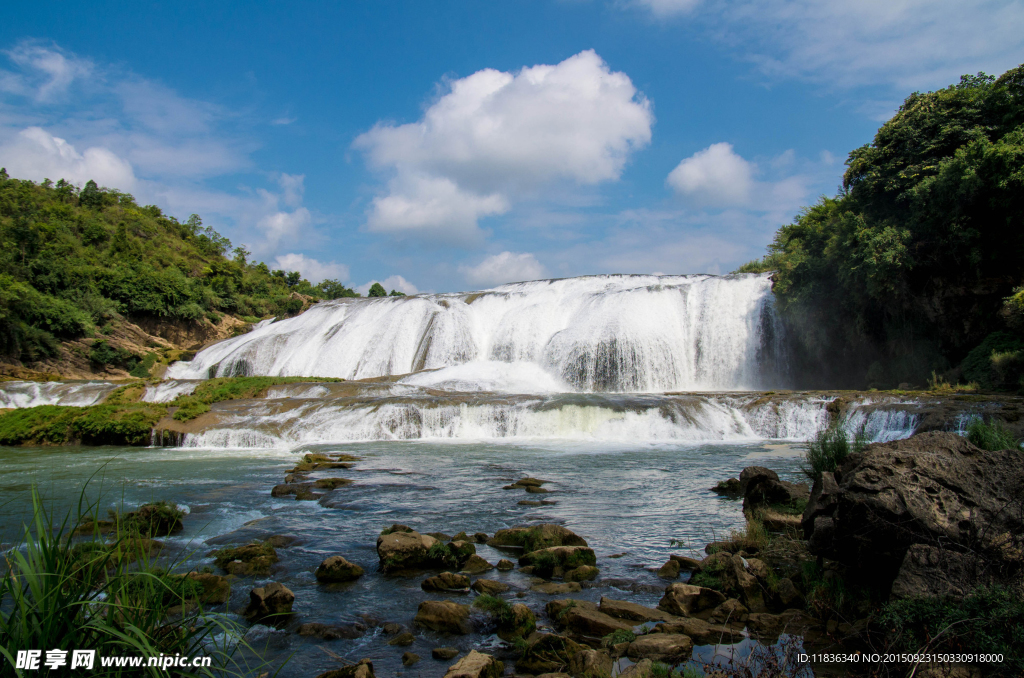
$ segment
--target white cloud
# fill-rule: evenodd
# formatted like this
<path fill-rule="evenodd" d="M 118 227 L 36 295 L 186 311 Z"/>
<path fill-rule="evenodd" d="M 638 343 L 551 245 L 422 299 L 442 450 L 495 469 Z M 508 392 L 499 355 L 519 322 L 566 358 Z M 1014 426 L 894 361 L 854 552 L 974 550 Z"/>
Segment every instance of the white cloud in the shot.
<path fill-rule="evenodd" d="M 420 121 L 403 125 L 379 124 L 357 138 L 353 146 L 364 151 L 370 166 L 395 173 L 386 194 L 373 201 L 367 225 L 379 231 L 423 231 L 454 230 L 464 235 L 474 232 L 479 217 L 506 212 L 516 197 L 559 180 L 588 185 L 618 179 L 631 151 L 649 144 L 653 117 L 649 104 L 623 72 L 612 72 L 597 54 L 589 49 L 554 65 L 537 65 L 512 73 L 486 69 L 447 84 L 446 93 L 428 108 Z"/>
<path fill-rule="evenodd" d="M 334 279 L 343 282 L 347 281 L 349 276 L 349 269 L 346 265 L 333 262 L 324 263 L 299 253 L 290 253 L 276 256 L 272 268 L 288 271 L 298 271 L 314 285 L 326 279 Z"/>
<path fill-rule="evenodd" d="M 257 226 L 266 239 L 265 243 L 254 245 L 257 251 L 275 250 L 284 240 L 294 240 L 300 235 L 302 231 L 312 223 L 312 218 L 308 209 L 302 207 L 291 212 L 281 211 L 268 214 L 259 220 Z"/>
<path fill-rule="evenodd" d="M 278 178 L 278 182 L 283 192 L 282 199 L 285 204 L 292 207 L 296 207 L 302 203 L 304 192 L 304 181 L 305 175 L 290 175 L 283 172 Z"/>
<path fill-rule="evenodd" d="M 731 144 L 723 142 L 714 144 L 682 161 L 667 177 L 666 183 L 678 193 L 691 197 L 702 204 L 723 205 L 742 205 L 748 201 L 753 185 L 754 166 L 735 152 Z"/>
<path fill-rule="evenodd" d="M 488 257 L 477 265 L 472 267 L 461 266 L 460 270 L 469 283 L 475 285 L 494 285 L 503 283 L 542 279 L 547 275 L 545 268 L 531 253 L 514 253 L 507 250 L 498 254 Z"/>
<path fill-rule="evenodd" d="M 364 296 L 368 294 L 370 288 L 375 283 L 379 282 L 384 287 L 387 292 L 394 290 L 401 292 L 408 295 L 418 294 L 419 290 L 415 285 L 408 281 L 402 275 L 393 275 L 381 280 L 374 279 L 353 288 L 358 292 Z"/>
<path fill-rule="evenodd" d="M 23 130 L 6 143 L 0 144 L 0 158 L 11 176 L 39 181 L 49 178 L 55 181 L 62 178 L 80 185 L 91 179 L 96 181 L 100 186 L 115 187 L 128 192 L 135 188 L 136 180 L 131 163 L 104 147 L 90 147 L 79 153 L 72 144 L 61 138 L 53 136 L 40 127 L 30 127 Z"/>
<path fill-rule="evenodd" d="M 24 41 L 6 53 L 12 62 L 22 69 L 21 73 L 0 72 L 0 90 L 33 97 L 40 101 L 50 100 L 64 93 L 76 79 L 86 78 L 93 70 L 92 62 L 67 54 L 55 46 L 45 47 L 36 41 Z"/>
<path fill-rule="evenodd" d="M 727 45 L 739 48 L 767 74 L 777 77 L 795 77 L 842 87 L 888 83 L 904 94 L 911 90 L 942 87 L 956 81 L 961 74 L 983 71 L 998 74 L 1019 64 L 1024 43 L 1024 15 L 1019 0 L 797 0 L 748 0 L 736 2 L 717 1 L 703 3 L 685 19 Z M 696 4 L 685 0 L 637 0 L 662 19 L 685 13 Z"/>

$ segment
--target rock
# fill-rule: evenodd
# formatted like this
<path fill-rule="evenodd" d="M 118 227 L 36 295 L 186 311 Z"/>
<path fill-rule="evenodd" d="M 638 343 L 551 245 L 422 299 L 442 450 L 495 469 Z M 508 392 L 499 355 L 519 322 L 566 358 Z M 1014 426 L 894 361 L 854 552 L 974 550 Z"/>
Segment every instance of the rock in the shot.
<path fill-rule="evenodd" d="M 445 678 L 500 678 L 504 672 L 504 666 L 502 662 L 497 660 L 491 655 L 482 653 L 471 649 L 470 653 L 451 666 L 445 674 Z"/>
<path fill-rule="evenodd" d="M 317 480 L 313 483 L 313 487 L 320 489 L 327 489 L 332 490 L 343 486 L 352 484 L 354 481 L 344 478 L 337 477 L 333 478 L 322 478 Z"/>
<path fill-rule="evenodd" d="M 473 541 L 465 531 L 461 531 L 452 537 L 449 541 Z"/>
<path fill-rule="evenodd" d="M 725 595 L 718 591 L 708 588 L 679 583 L 669 584 L 657 607 L 673 615 L 687 617 L 701 611 L 715 608 L 726 600 Z"/>
<path fill-rule="evenodd" d="M 441 647 L 433 648 L 431 654 L 434 659 L 445 661 L 449 661 L 458 655 L 460 652 L 457 648 L 448 646 L 449 647 Z"/>
<path fill-rule="evenodd" d="M 310 483 L 305 483 L 297 484 L 288 483 L 276 485 L 272 488 L 271 495 L 273 497 L 283 497 L 297 494 L 301 492 L 308 492 L 312 484 Z"/>
<path fill-rule="evenodd" d="M 591 548 L 584 546 L 556 546 L 537 550 L 527 553 L 520 557 L 519 562 L 520 566 L 533 566 L 536 573 L 541 576 L 550 575 L 556 567 L 561 567 L 566 571 L 583 565 L 596 566 L 596 556 Z"/>
<path fill-rule="evenodd" d="M 573 606 L 565 609 L 561 617 L 560 622 L 571 634 L 591 638 L 601 638 L 618 630 L 632 631 L 633 624 L 622 621 L 597 610 L 590 609 L 580 606 Z"/>
<path fill-rule="evenodd" d="M 547 500 L 521 500 L 517 502 L 517 505 L 534 507 L 543 506 L 554 505 L 558 503 L 557 501 Z"/>
<path fill-rule="evenodd" d="M 547 493 L 550 491 L 542 487 L 536 486 L 527 486 L 524 490 L 528 493 Z"/>
<path fill-rule="evenodd" d="M 680 565 L 676 560 L 670 559 L 658 570 L 658 576 L 665 579 L 673 579 L 678 578 L 681 569 Z"/>
<path fill-rule="evenodd" d="M 414 620 L 416 624 L 438 632 L 464 635 L 470 633 L 472 629 L 469 622 L 470 610 L 469 606 L 449 601 L 423 601 L 419 606 Z"/>
<path fill-rule="evenodd" d="M 254 588 L 250 593 L 250 602 L 245 611 L 245 616 L 251 620 L 264 621 L 272 617 L 278 617 L 269 621 L 278 622 L 291 613 L 295 596 L 288 588 L 277 582 L 272 582 L 263 587 Z"/>
<path fill-rule="evenodd" d="M 699 569 L 701 561 L 681 555 L 671 555 L 670 559 L 678 563 L 680 567 L 680 570 L 686 570 L 691 571 Z"/>
<path fill-rule="evenodd" d="M 377 542 L 377 551 L 380 563 L 380 570 L 386 572 L 398 569 L 417 567 L 426 564 L 428 560 L 428 553 L 433 545 L 442 543 L 428 535 L 422 535 L 414 531 L 408 531 L 395 531 L 379 536 Z"/>
<path fill-rule="evenodd" d="M 221 549 L 214 552 L 215 564 L 229 573 L 238 576 L 269 575 L 271 566 L 278 561 L 277 553 L 273 547 L 263 542 L 255 542 L 250 544 L 234 548 Z"/>
<path fill-rule="evenodd" d="M 908 550 L 892 585 L 891 594 L 892 598 L 948 597 L 961 598 L 970 593 L 973 584 L 990 583 L 985 573 L 978 571 L 981 566 L 980 560 L 972 555 L 958 553 L 923 544 L 913 544 Z"/>
<path fill-rule="evenodd" d="M 403 626 L 399 624 L 395 623 L 385 623 L 382 627 L 383 632 L 387 635 L 395 635 L 403 632 Z"/>
<path fill-rule="evenodd" d="M 746 495 L 748 487 L 752 484 L 757 484 L 765 480 L 779 481 L 779 477 L 776 472 L 764 467 L 756 466 L 751 466 L 743 469 L 740 474 L 738 490 L 740 494 Z"/>
<path fill-rule="evenodd" d="M 653 661 L 669 663 L 673 665 L 690 659 L 693 649 L 693 643 L 688 636 L 680 634 L 657 633 L 640 636 L 630 643 L 626 655 L 632 659 L 649 659 Z"/>
<path fill-rule="evenodd" d="M 534 526 L 520 526 L 498 530 L 493 538 L 489 539 L 487 545 L 494 547 L 511 547 L 522 548 L 524 553 L 529 553 L 533 551 L 555 546 L 588 546 L 586 540 L 564 527 L 554 524 L 542 524 Z"/>
<path fill-rule="evenodd" d="M 683 618 L 668 623 L 660 624 L 656 627 L 660 632 L 670 634 L 682 634 L 688 636 L 696 645 L 707 645 L 730 644 L 743 637 L 742 627 L 732 628 L 722 625 L 717 625 L 695 618 Z"/>
<path fill-rule="evenodd" d="M 510 590 L 510 586 L 504 583 L 492 580 L 484 579 L 478 579 L 472 584 L 471 588 L 478 593 L 495 596 Z"/>
<path fill-rule="evenodd" d="M 281 548 L 286 548 L 303 542 L 300 538 L 292 535 L 270 535 L 264 542 L 268 544 L 276 549 Z"/>
<path fill-rule="evenodd" d="M 323 560 L 314 573 L 317 581 L 330 583 L 343 582 L 355 580 L 364 574 L 364 570 L 359 566 L 350 562 L 342 556 L 332 556 Z"/>
<path fill-rule="evenodd" d="M 440 541 L 445 542 L 451 541 L 455 538 L 449 536 L 442 532 L 432 532 L 428 533 L 424 533 Z"/>
<path fill-rule="evenodd" d="M 744 511 L 748 512 L 757 507 L 779 504 L 794 506 L 799 506 L 804 502 L 808 501 L 810 494 L 808 486 L 804 483 L 793 483 L 779 480 L 777 475 L 774 479 L 760 475 L 750 479 L 745 487 L 743 506 Z"/>
<path fill-rule="evenodd" d="M 613 665 L 613 661 L 607 650 L 581 649 L 569 661 L 568 671 L 571 675 L 589 678 L 610 678 Z"/>
<path fill-rule="evenodd" d="M 653 662 L 649 659 L 641 659 L 640 661 L 630 666 L 617 675 L 621 678 L 652 678 L 654 666 Z"/>
<path fill-rule="evenodd" d="M 784 608 L 799 608 L 804 606 L 804 600 L 802 595 L 796 587 L 792 580 L 788 578 L 779 579 L 776 589 L 776 598 L 781 603 Z"/>
<path fill-rule="evenodd" d="M 319 674 L 316 678 L 375 678 L 372 663 L 369 659 L 363 659 L 357 664 L 339 669 L 329 671 Z"/>
<path fill-rule="evenodd" d="M 407 667 L 415 664 L 420 661 L 420 657 L 416 654 L 411 652 L 405 652 L 402 656 L 402 664 Z"/>
<path fill-rule="evenodd" d="M 918 678 L 982 678 L 983 674 L 981 667 L 961 664 L 922 664 L 914 675 Z"/>
<path fill-rule="evenodd" d="M 206 604 L 222 604 L 228 602 L 230 595 L 230 583 L 226 577 L 208 573 L 202 573 L 192 572 L 185 576 L 190 579 L 199 583 L 202 587 L 203 591 L 198 597 L 199 602 Z"/>
<path fill-rule="evenodd" d="M 499 619 L 498 630 L 497 635 L 502 639 L 509 642 L 517 638 L 525 637 L 534 631 L 536 627 L 536 619 L 533 613 L 526 605 L 520 603 L 516 603 L 510 606 L 511 613 L 510 619 L 506 620 Z"/>
<path fill-rule="evenodd" d="M 580 592 L 582 589 L 579 583 L 575 582 L 567 582 L 561 583 L 548 582 L 534 585 L 529 590 L 548 595 L 556 595 L 570 593 Z"/>
<path fill-rule="evenodd" d="M 415 636 L 409 632 L 404 632 L 399 634 L 386 643 L 391 646 L 409 646 L 415 642 Z"/>
<path fill-rule="evenodd" d="M 864 451 L 850 456 L 832 479 L 824 474 L 816 484 L 802 522 L 812 553 L 844 564 L 877 586 L 891 585 L 905 564 L 909 565 L 900 590 L 967 590 L 995 575 L 1007 582 L 1019 576 L 1024 535 L 1024 513 L 1006 509 L 1018 505 L 1024 488 L 1024 467 L 1019 450 L 985 451 L 953 433 L 929 432 L 903 440 L 869 445 Z M 951 557 L 941 560 L 918 548 L 907 563 L 908 551 L 917 544 L 959 553 L 975 553 L 975 564 Z M 930 571 L 947 583 L 908 586 L 907 582 L 920 579 L 909 570 Z"/>
<path fill-rule="evenodd" d="M 473 553 L 466 561 L 462 567 L 461 572 L 468 574 L 479 574 L 494 569 L 494 566 L 490 564 L 487 560 Z"/>
<path fill-rule="evenodd" d="M 583 565 L 567 571 L 563 575 L 563 580 L 571 582 L 590 581 L 595 579 L 599 574 L 599 568 L 588 565 Z"/>
<path fill-rule="evenodd" d="M 466 541 L 452 541 L 447 544 L 448 550 L 455 559 L 460 565 L 466 564 L 471 557 L 476 554 L 476 548 L 474 543 Z"/>
<path fill-rule="evenodd" d="M 325 624 L 313 622 L 301 624 L 297 629 L 297 633 L 302 636 L 311 636 L 326 640 L 347 639 L 353 639 L 361 637 L 365 629 L 361 624 L 355 624 L 348 626 L 330 626 Z"/>
<path fill-rule="evenodd" d="M 747 620 L 749 613 L 749 609 L 736 599 L 729 599 L 716 607 L 708 617 L 708 621 L 714 624 L 741 623 Z"/>
<path fill-rule="evenodd" d="M 598 611 L 598 606 L 592 602 L 588 601 L 573 599 L 557 599 L 548 602 L 545 607 L 545 611 L 548 617 L 557 623 L 560 621 L 564 611 L 572 607 L 578 607 L 595 611 Z"/>
<path fill-rule="evenodd" d="M 525 477 L 516 481 L 513 485 L 521 487 L 539 487 L 550 481 L 547 481 L 529 477 Z"/>
<path fill-rule="evenodd" d="M 489 536 L 486 533 L 480 532 L 473 534 L 473 539 L 476 543 L 480 543 L 485 544 L 489 540 Z"/>
<path fill-rule="evenodd" d="M 800 610 L 787 610 L 780 614 L 760 613 L 749 614 L 747 625 L 750 631 L 761 639 L 775 640 L 782 633 L 794 635 L 803 635 L 810 629 L 821 625 L 820 623 L 805 612 Z"/>
<path fill-rule="evenodd" d="M 603 613 L 618 619 L 628 620 L 640 623 L 644 622 L 665 621 L 673 620 L 673 616 L 661 610 L 644 607 L 639 604 L 602 597 L 600 601 L 599 610 Z"/>
<path fill-rule="evenodd" d="M 450 572 L 443 572 L 438 575 L 430 577 L 423 581 L 421 585 L 422 590 L 430 592 L 468 592 L 470 584 L 468 577 Z"/>
<path fill-rule="evenodd" d="M 295 497 L 297 501 L 314 501 L 319 499 L 324 495 L 317 493 L 315 493 L 307 489 L 303 489 L 296 493 Z"/>
<path fill-rule="evenodd" d="M 733 497 L 742 496 L 741 482 L 735 478 L 731 478 L 720 482 L 710 490 L 720 495 Z"/>
<path fill-rule="evenodd" d="M 562 672 L 568 669 L 575 658 L 584 648 L 570 638 L 553 634 L 535 633 L 527 640 L 528 646 L 516 663 L 516 672 L 538 675 L 546 673 Z"/>
<path fill-rule="evenodd" d="M 498 570 L 502 571 L 506 571 L 513 570 L 515 566 L 513 562 L 507 559 L 502 559 L 498 561 L 496 566 Z"/>

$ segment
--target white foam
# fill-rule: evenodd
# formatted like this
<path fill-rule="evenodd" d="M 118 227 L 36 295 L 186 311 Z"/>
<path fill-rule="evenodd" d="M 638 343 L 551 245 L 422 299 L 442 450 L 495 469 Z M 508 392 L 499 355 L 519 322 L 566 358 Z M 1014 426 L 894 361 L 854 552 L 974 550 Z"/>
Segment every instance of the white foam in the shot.
<path fill-rule="evenodd" d="M 0 383 L 0 408 L 25 408 L 46 405 L 75 406 L 80 407 L 93 405 L 101 401 L 119 386 L 108 382 L 44 382 L 11 381 Z"/>

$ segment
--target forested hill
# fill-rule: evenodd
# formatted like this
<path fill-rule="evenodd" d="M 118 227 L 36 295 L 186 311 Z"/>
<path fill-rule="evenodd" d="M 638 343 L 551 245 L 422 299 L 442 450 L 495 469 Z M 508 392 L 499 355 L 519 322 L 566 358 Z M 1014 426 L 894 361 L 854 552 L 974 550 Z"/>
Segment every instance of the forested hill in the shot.
<path fill-rule="evenodd" d="M 296 314 L 313 301 L 359 295 L 334 279 L 313 286 L 297 272 L 271 270 L 263 263 L 252 262 L 244 248 L 236 247 L 193 214 L 184 224 L 153 205 L 139 206 L 131 195 L 88 182 L 81 190 L 65 181 L 37 183 L 11 178 L 0 168 L 0 364 L 35 367 L 43 371 L 66 373 L 63 363 L 78 361 L 77 372 L 149 374 L 149 367 L 164 355 L 155 353 L 136 323 L 150 327 L 175 326 L 180 336 L 211 337 L 262 318 Z"/>
<path fill-rule="evenodd" d="M 938 91 L 910 94 L 893 118 L 880 127 L 872 143 L 850 152 L 841 192 L 804 210 L 794 222 L 779 229 L 765 259 L 745 265 L 740 271 L 776 270 L 774 288 L 783 313 L 801 347 L 795 353 L 804 369 L 805 385 L 897 387 L 901 382 L 921 386 L 928 380 L 975 381 L 983 388 L 1020 389 L 1024 366 L 1024 99 L 1024 65 L 995 78 L 984 74 L 963 77 L 959 83 Z"/>

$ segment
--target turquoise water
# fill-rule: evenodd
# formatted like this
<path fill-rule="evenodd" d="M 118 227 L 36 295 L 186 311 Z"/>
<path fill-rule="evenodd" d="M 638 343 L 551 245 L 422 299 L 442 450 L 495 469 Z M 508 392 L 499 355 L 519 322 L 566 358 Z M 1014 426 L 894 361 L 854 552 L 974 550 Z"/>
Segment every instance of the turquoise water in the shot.
<path fill-rule="evenodd" d="M 672 553 L 697 554 L 709 542 L 744 524 L 739 503 L 718 497 L 707 489 L 751 464 L 764 465 L 777 470 L 784 479 L 798 480 L 799 452 L 786 445 L 740 444 L 597 446 L 591 443 L 514 444 L 413 442 L 409 441 L 316 446 L 285 450 L 255 450 L 100 448 L 0 448 L 0 540 L 9 545 L 19 539 L 29 511 L 28 494 L 34 483 L 49 506 L 61 514 L 73 508 L 82 488 L 103 510 L 163 499 L 189 507 L 183 532 L 167 540 L 179 557 L 198 567 L 213 563 L 207 552 L 222 545 L 275 535 L 294 535 L 299 543 L 278 551 L 280 562 L 270 578 L 235 580 L 229 610 L 242 610 L 252 587 L 273 579 L 295 592 L 294 621 L 283 631 L 254 626 L 252 640 L 267 643 L 269 659 L 291 658 L 280 676 L 310 676 L 338 665 L 318 645 L 346 659 L 372 658 L 378 675 L 440 676 L 448 664 L 430 659 L 430 648 L 448 644 L 464 649 L 500 643 L 484 628 L 469 637 L 447 637 L 411 627 L 419 602 L 448 595 L 423 593 L 418 585 L 430 573 L 408 578 L 378 574 L 375 541 L 381 529 L 397 521 L 423 532 L 487 532 L 523 523 L 557 522 L 585 537 L 597 553 L 601 576 L 596 586 L 573 596 L 597 601 L 602 595 L 655 606 L 666 583 L 653 573 Z M 270 497 L 270 490 L 305 452 L 336 451 L 361 456 L 355 468 L 316 475 L 349 477 L 356 482 L 329 493 L 317 502 Z M 312 573 L 323 558 L 337 553 L 362 566 L 368 574 L 352 584 L 329 587 L 318 585 Z M 293 632 L 298 624 L 313 621 L 331 624 L 365 623 L 370 627 L 362 638 L 330 641 L 302 638 Z M 391 647 L 375 622 L 397 622 L 414 631 L 418 637 L 411 647 Z M 532 495 L 501 487 L 526 474 L 550 481 L 550 495 Z M 520 573 L 491 571 L 483 575 L 528 592 L 530 579 Z M 541 625 L 548 623 L 542 611 L 550 596 L 529 592 L 518 600 L 534 610 Z M 492 563 L 509 554 L 478 544 L 477 553 Z M 400 657 L 409 650 L 423 659 L 411 668 L 402 667 Z M 517 505 L 523 498 L 555 501 L 539 508 Z M 453 597 L 467 604 L 474 594 Z"/>

